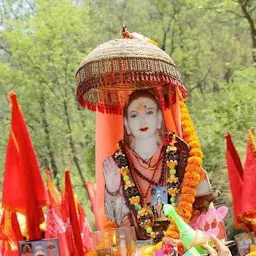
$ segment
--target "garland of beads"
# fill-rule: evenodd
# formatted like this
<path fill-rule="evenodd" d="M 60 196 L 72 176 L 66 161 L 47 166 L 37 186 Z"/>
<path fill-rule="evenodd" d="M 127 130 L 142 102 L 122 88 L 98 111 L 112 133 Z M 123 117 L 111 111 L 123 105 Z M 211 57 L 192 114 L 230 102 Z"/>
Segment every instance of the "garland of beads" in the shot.
<path fill-rule="evenodd" d="M 118 166 L 121 175 L 124 182 L 124 189 L 126 194 L 129 199 L 130 205 L 133 205 L 137 213 L 137 219 L 141 227 L 145 229 L 147 233 L 150 237 L 154 239 L 156 237 L 156 233 L 153 231 L 152 227 L 154 223 L 154 219 L 152 211 L 148 206 L 142 208 L 141 201 L 141 197 L 132 179 L 128 165 L 128 160 L 127 162 L 126 156 L 121 149 L 115 153 L 114 157 Z M 167 180 L 167 183 L 169 187 L 168 192 L 171 196 L 170 201 L 172 205 L 176 205 L 176 197 L 179 192 L 179 187 L 180 183 L 178 177 L 176 177 L 176 167 L 178 163 L 177 148 L 175 145 L 176 141 L 176 135 L 173 133 L 170 141 L 166 149 L 165 154 L 165 158 L 166 164 L 169 168 L 169 176 Z"/>
<path fill-rule="evenodd" d="M 170 202 L 174 207 L 176 206 L 177 196 L 180 192 L 179 187 L 180 184 L 179 179 L 180 178 L 176 177 L 176 166 L 178 165 L 178 161 L 177 161 L 174 156 L 174 159 L 168 160 L 167 159 L 166 163 L 169 168 L 169 173 L 170 175 L 168 179 L 167 180 L 168 189 L 168 193 L 170 196 Z M 172 136 L 172 139 L 167 147 L 166 151 L 167 155 L 168 153 L 175 156 L 177 155 L 177 147 L 175 146 L 176 140 L 176 136 L 174 133 Z"/>
<path fill-rule="evenodd" d="M 190 146 L 190 156 L 188 159 L 188 163 L 185 169 L 185 173 L 183 181 L 183 187 L 181 191 L 181 197 L 177 207 L 176 208 L 177 213 L 182 217 L 184 221 L 188 223 L 191 217 L 196 194 L 196 188 L 200 181 L 200 175 L 203 155 L 199 141 L 192 121 L 190 117 L 189 112 L 183 98 L 180 96 L 181 123 L 183 137 L 184 141 Z M 170 237 L 175 239 L 179 238 L 179 232 L 177 227 L 172 222 L 168 228 L 166 232 L 164 232 L 164 237 Z"/>
<path fill-rule="evenodd" d="M 146 229 L 146 232 L 152 236 L 154 235 L 153 231 L 152 230 L 153 223 L 153 219 L 152 217 L 145 207 L 142 207 L 141 202 L 141 198 L 138 190 L 135 185 L 135 184 L 132 179 L 128 165 L 128 162 L 125 154 L 120 149 L 119 151 L 115 153 L 114 157 L 115 159 L 124 183 L 124 189 L 126 194 L 129 199 L 129 201 L 130 205 L 134 206 L 135 209 L 137 213 L 137 218 L 140 225 L 141 226 Z"/>

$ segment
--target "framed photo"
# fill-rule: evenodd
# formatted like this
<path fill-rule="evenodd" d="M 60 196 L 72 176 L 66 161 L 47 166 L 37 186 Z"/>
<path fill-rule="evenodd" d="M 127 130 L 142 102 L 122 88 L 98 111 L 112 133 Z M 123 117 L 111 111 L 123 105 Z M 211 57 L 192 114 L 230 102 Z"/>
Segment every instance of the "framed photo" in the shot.
<path fill-rule="evenodd" d="M 162 186 L 164 187 L 153 187 L 151 190 L 151 207 L 156 221 L 163 221 L 167 220 L 166 216 L 164 215 L 163 208 L 164 204 L 167 204 L 168 202 L 168 197 L 167 186 Z"/>
<path fill-rule="evenodd" d="M 20 256 L 60 256 L 59 250 L 58 239 L 52 238 L 54 239 L 46 239 L 35 241 L 23 241 L 19 242 L 19 250 Z"/>
<path fill-rule="evenodd" d="M 252 232 L 250 233 L 245 233 L 239 234 L 235 236 L 235 239 L 238 249 L 239 256 L 243 256 L 249 253 L 250 249 L 250 245 L 253 244 L 254 244 L 254 237 Z"/>

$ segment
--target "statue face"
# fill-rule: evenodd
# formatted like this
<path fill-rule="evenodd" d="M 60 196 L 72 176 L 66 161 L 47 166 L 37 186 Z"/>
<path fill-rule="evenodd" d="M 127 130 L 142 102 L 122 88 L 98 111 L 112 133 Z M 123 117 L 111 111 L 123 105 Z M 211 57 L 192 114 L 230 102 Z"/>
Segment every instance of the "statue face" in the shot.
<path fill-rule="evenodd" d="M 158 197 L 157 200 L 158 203 L 160 204 L 162 201 L 161 197 Z"/>
<path fill-rule="evenodd" d="M 156 103 L 152 99 L 145 97 L 140 97 L 131 102 L 131 103 L 128 107 L 127 116 L 125 119 L 125 123 L 126 129 L 128 134 L 132 134 L 136 139 L 147 139 L 155 135 L 156 131 L 161 127 L 162 118 L 162 114 Z"/>

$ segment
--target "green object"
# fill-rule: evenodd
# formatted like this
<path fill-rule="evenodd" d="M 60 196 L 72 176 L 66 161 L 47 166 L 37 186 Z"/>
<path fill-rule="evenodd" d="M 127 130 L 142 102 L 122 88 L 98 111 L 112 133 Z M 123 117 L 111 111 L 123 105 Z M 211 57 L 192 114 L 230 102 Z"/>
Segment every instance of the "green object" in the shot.
<path fill-rule="evenodd" d="M 196 247 L 191 247 L 186 253 L 181 256 L 200 256 L 201 254 L 194 248 Z"/>
<path fill-rule="evenodd" d="M 129 181 L 129 176 L 127 175 L 125 175 L 123 179 L 125 180 L 123 181 Z"/>
<path fill-rule="evenodd" d="M 176 173 L 176 171 L 173 167 L 171 170 L 170 168 L 170 173 L 171 175 L 175 175 Z"/>
<path fill-rule="evenodd" d="M 136 211 L 140 211 L 142 209 L 141 206 L 142 205 L 136 204 L 135 207 Z"/>
<path fill-rule="evenodd" d="M 176 201 L 176 197 L 171 197 L 171 200 L 169 200 L 173 203 L 177 202 Z"/>
<path fill-rule="evenodd" d="M 151 227 L 147 227 L 146 230 L 146 231 L 148 234 L 152 232 L 152 228 Z"/>
<path fill-rule="evenodd" d="M 176 212 L 173 206 L 168 204 L 165 204 L 163 208 L 165 215 L 171 217 L 176 224 L 179 230 L 182 243 L 186 251 L 187 250 L 191 248 L 192 243 L 196 236 L 196 231 L 187 224 Z M 208 254 L 208 251 L 204 249 L 199 245 L 197 245 L 193 244 L 193 245 L 200 254 Z"/>

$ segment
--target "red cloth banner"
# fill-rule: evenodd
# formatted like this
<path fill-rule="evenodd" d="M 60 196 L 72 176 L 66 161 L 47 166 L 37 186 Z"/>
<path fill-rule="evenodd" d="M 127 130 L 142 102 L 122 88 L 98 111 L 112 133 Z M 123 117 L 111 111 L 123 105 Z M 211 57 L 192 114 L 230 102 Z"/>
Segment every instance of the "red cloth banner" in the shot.
<path fill-rule="evenodd" d="M 256 183 L 255 169 L 256 171 L 256 143 L 253 131 L 251 128 L 249 131 L 249 136 L 247 146 L 247 151 L 245 164 L 243 168 L 238 154 L 232 142 L 231 138 L 229 134 L 226 136 L 227 144 L 227 162 L 229 178 L 230 186 L 233 199 L 234 216 L 237 224 L 239 228 L 243 228 L 247 231 L 256 231 L 256 199 L 253 194 Z"/>
<path fill-rule="evenodd" d="M 243 196 L 242 200 L 243 204 L 243 212 L 252 211 L 256 211 L 256 198 L 254 195 L 255 188 L 256 184 L 256 152 L 254 146 L 255 146 L 253 141 L 250 137 L 250 134 L 249 137 L 247 145 L 247 151 L 244 169 L 244 173 L 243 180 L 244 184 L 243 191 Z M 249 131 L 252 132 L 252 130 Z"/>
<path fill-rule="evenodd" d="M 256 231 L 256 198 L 254 195 L 254 191 L 256 183 L 256 174 L 255 176 L 256 168 L 256 143 L 255 136 L 252 128 L 251 130 L 250 128 L 249 133 L 247 147 L 247 151 L 245 163 L 244 167 L 243 184 L 244 184 L 243 188 L 243 192 L 241 200 L 242 208 L 242 214 L 240 218 L 241 223 L 241 227 L 245 228 L 245 230 L 250 231 Z"/>
<path fill-rule="evenodd" d="M 50 202 L 46 215 L 46 227 L 45 238 L 58 238 L 60 253 L 63 256 L 68 256 L 72 255 L 70 252 L 67 239 L 67 233 L 70 225 L 69 221 L 65 222 L 61 213 L 61 202 L 62 198 L 61 195 L 56 187 L 53 182 L 49 170 L 46 171 L 47 177 L 47 186 Z"/>
<path fill-rule="evenodd" d="M 39 166 L 25 121 L 20 107 L 15 94 L 11 92 L 9 96 L 12 113 L 11 118 L 11 126 L 8 144 L 7 146 L 3 186 L 2 204 L 4 208 L 9 210 L 18 211 L 25 214 L 27 223 L 28 239 L 33 240 L 38 240 L 42 238 L 41 232 L 39 226 L 44 220 L 44 216 L 42 211 L 42 207 L 48 204 L 48 199 L 44 184 L 41 176 Z"/>
<path fill-rule="evenodd" d="M 72 234 L 74 239 L 73 244 L 74 252 L 73 256 L 80 256 L 85 254 L 85 253 L 81 236 L 80 228 L 78 219 L 78 215 L 76 210 L 76 206 L 74 196 L 72 185 L 70 177 L 70 173 L 68 169 L 65 173 L 65 185 L 64 198 L 64 202 L 67 206 L 68 211 L 70 219 L 70 223 L 72 228 Z"/>
<path fill-rule="evenodd" d="M 92 250 L 92 241 L 91 228 L 87 219 L 86 214 L 84 209 L 80 203 L 77 204 L 77 205 L 79 220 L 80 229 L 81 233 L 82 240 L 84 248 L 85 251 L 89 251 Z"/>
<path fill-rule="evenodd" d="M 230 134 L 228 133 L 226 136 L 226 157 L 228 172 L 229 181 L 233 200 L 234 216 L 237 220 L 239 213 L 240 215 L 242 211 L 241 206 L 241 198 L 243 186 L 243 168 L 238 154 L 233 144 Z"/>
<path fill-rule="evenodd" d="M 1 242 L 0 249 L 1 254 L 0 255 L 7 256 L 19 256 L 18 244 L 18 240 L 19 241 L 23 240 L 23 238 L 18 221 L 17 216 L 15 212 L 11 212 L 8 210 L 4 210 L 4 213 L 1 220 L 0 237 Z"/>

